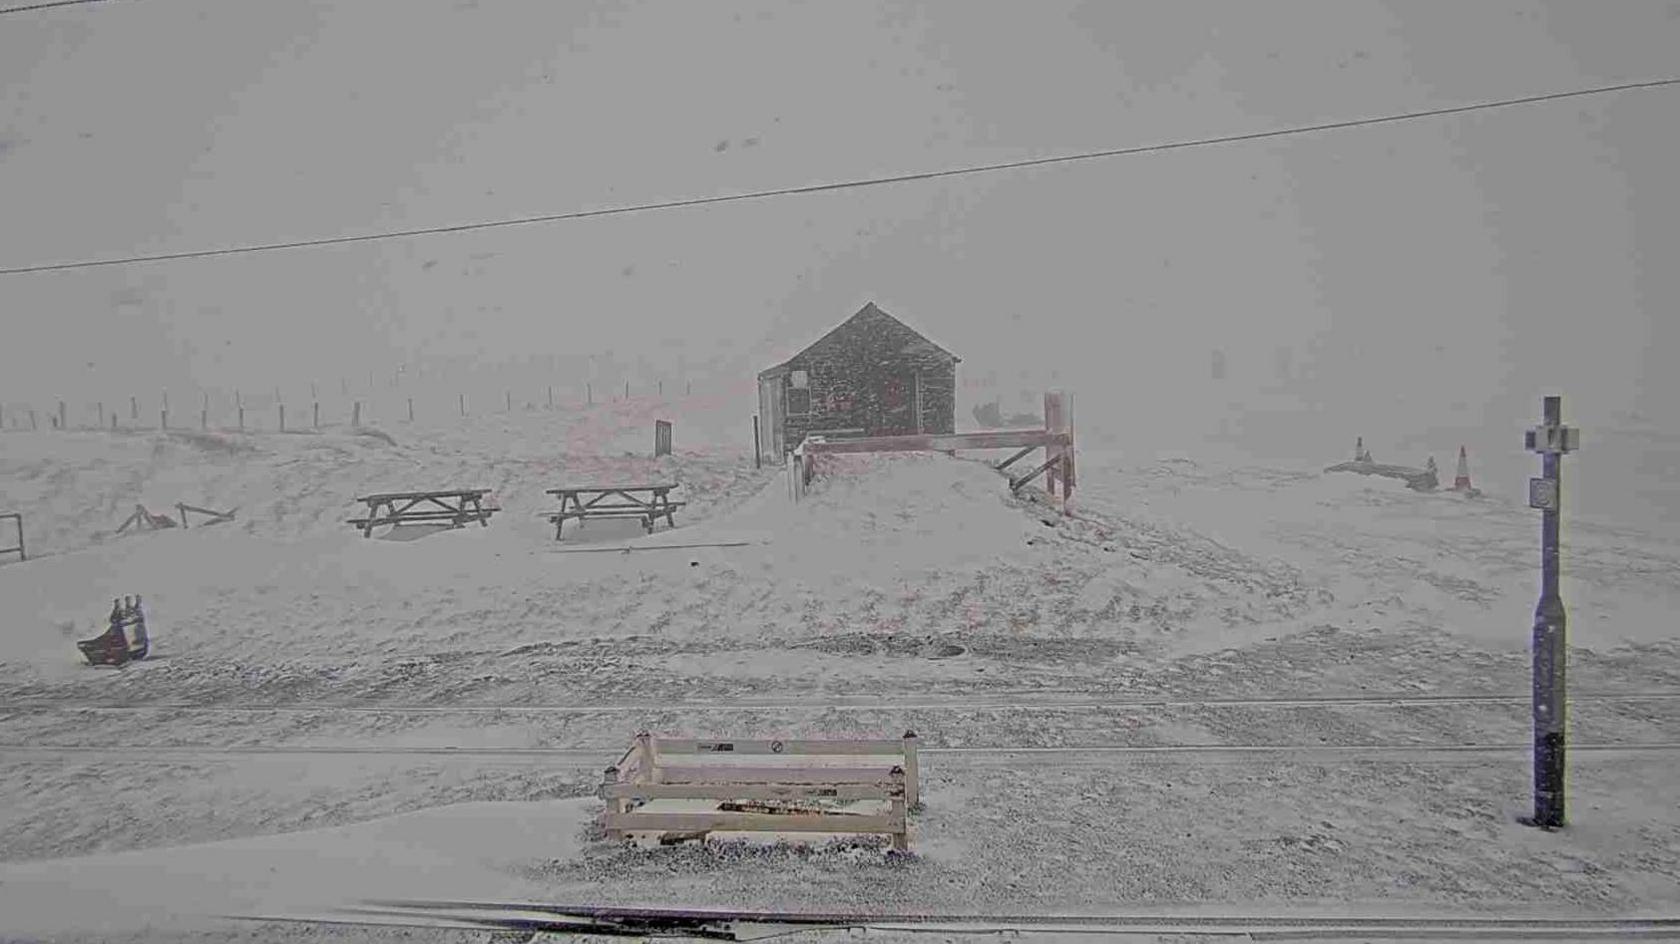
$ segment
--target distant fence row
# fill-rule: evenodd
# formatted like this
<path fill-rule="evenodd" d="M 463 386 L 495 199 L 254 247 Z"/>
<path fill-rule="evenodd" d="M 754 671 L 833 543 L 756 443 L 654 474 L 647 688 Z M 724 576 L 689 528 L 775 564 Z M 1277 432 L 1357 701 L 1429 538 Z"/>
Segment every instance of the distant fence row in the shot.
<path fill-rule="evenodd" d="M 659 382 L 640 392 L 627 383 L 603 390 L 588 382 L 580 389 L 546 384 L 536 390 L 507 388 L 493 395 L 464 392 L 449 394 L 433 389 L 412 392 L 384 391 L 361 396 L 341 395 L 294 400 L 283 398 L 279 391 L 251 394 L 240 391 L 219 395 L 203 392 L 184 407 L 165 395 L 149 400 L 136 395 L 113 401 L 98 399 L 55 399 L 45 406 L 30 402 L 0 401 L 0 430 L 107 429 L 194 429 L 293 430 L 370 423 L 422 422 L 485 415 L 560 410 L 639 399 L 660 401 L 697 396 L 693 381 L 668 384 Z M 701 391 L 707 397 L 718 395 L 716 390 Z"/>

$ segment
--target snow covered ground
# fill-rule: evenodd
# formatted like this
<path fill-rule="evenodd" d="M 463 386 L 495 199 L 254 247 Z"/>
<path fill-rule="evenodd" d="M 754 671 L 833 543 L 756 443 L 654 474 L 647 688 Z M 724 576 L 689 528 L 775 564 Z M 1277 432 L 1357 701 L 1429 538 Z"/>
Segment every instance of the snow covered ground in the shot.
<path fill-rule="evenodd" d="M 797 505 L 777 469 L 756 468 L 710 404 L 675 404 L 679 454 L 653 461 L 649 406 L 616 402 L 585 411 L 519 413 L 436 428 L 294 434 L 6 433 L 0 443 L 4 505 L 24 511 L 35 558 L 0 571 L 0 930 L 25 940 L 386 939 L 395 932 L 220 924 L 213 915 L 309 911 L 390 894 L 648 905 L 989 912 L 1672 913 L 1680 901 L 1680 811 L 1669 787 L 1680 761 L 1680 651 L 1670 617 L 1680 603 L 1680 535 L 1627 523 L 1573 520 L 1566 531 L 1573 684 L 1572 829 L 1557 835 L 1527 830 L 1527 629 L 1535 597 L 1536 518 L 1496 482 L 1481 499 L 1411 493 L 1398 483 L 1222 459 L 1081 453 L 1081 488 L 1067 517 L 1037 494 L 1015 500 L 981 456 L 838 456 Z M 599 772 L 640 729 L 687 736 L 922 736 L 925 810 L 913 819 L 913 860 L 897 864 L 859 848 L 615 848 L 591 833 Z M 559 543 L 538 515 L 559 483 L 651 477 L 681 480 L 689 502 L 669 532 L 591 526 Z M 451 486 L 491 487 L 504 511 L 488 527 L 368 541 L 345 523 L 367 491 Z M 113 596 L 144 594 L 156 658 L 120 671 L 81 666 L 71 640 L 96 634 Z M 240 510 L 235 524 L 110 536 L 136 501 L 162 512 L 177 502 Z"/>

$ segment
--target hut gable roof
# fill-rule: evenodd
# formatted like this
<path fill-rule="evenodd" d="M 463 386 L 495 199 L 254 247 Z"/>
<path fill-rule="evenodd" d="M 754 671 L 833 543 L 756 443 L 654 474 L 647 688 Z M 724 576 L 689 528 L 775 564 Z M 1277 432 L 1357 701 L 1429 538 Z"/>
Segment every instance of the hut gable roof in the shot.
<path fill-rule="evenodd" d="M 922 354 L 935 353 L 959 363 L 961 359 L 877 306 L 871 300 L 850 317 L 815 341 L 784 361 L 761 372 L 760 377 L 770 376 L 787 370 L 791 362 L 826 343 L 849 327 L 861 321 L 876 319 L 883 319 L 896 326 L 910 337 L 898 352 L 905 354 Z"/>

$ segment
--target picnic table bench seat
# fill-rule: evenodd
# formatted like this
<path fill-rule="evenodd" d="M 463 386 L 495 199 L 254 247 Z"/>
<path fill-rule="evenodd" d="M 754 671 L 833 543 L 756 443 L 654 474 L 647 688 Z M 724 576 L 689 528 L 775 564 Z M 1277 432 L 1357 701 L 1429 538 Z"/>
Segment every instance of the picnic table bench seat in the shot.
<path fill-rule="evenodd" d="M 657 520 L 664 517 L 669 527 L 674 527 L 674 511 L 688 503 L 670 499 L 669 493 L 679 487 L 677 483 L 565 486 L 546 490 L 546 494 L 554 495 L 560 499 L 560 509 L 538 514 L 554 524 L 556 541 L 561 538 L 565 520 L 583 521 L 592 518 L 640 519 L 647 533 L 652 533 Z"/>
<path fill-rule="evenodd" d="M 385 525 L 420 523 L 448 523 L 457 528 L 474 521 L 487 528 L 489 518 L 500 508 L 484 504 L 484 496 L 489 495 L 490 489 L 453 489 L 416 492 L 379 493 L 356 498 L 368 506 L 368 515 L 346 520 L 363 531 L 364 536 L 370 536 L 373 528 Z"/>

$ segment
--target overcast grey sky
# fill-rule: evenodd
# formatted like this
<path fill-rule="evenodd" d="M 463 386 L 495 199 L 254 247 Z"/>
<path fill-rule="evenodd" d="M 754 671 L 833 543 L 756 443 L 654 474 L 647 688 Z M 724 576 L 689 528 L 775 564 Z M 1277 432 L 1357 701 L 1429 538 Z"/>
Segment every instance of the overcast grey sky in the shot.
<path fill-rule="evenodd" d="M 1354 423 L 1379 443 L 1437 428 L 1503 429 L 1534 414 L 1543 385 L 1559 371 L 1584 418 L 1640 409 L 1672 429 L 1680 296 L 1680 92 L 1672 88 L 1205 149 L 843 192 L 379 243 L 0 278 L 0 399 L 41 403 L 160 388 L 295 385 L 444 354 L 485 358 L 640 352 L 653 370 L 708 361 L 744 377 L 816 337 L 871 298 L 963 357 L 963 376 L 1076 389 L 1080 421 L 1136 431 L 1275 429 L 1280 440 L 1341 439 Z M 923 3 L 560 3 L 423 0 L 133 0 L 0 16 L 0 266 L 359 233 L 779 187 L 1339 120 L 1680 73 L 1680 2 Z M 1230 360 L 1225 383 L 1209 380 L 1212 347 Z"/>

